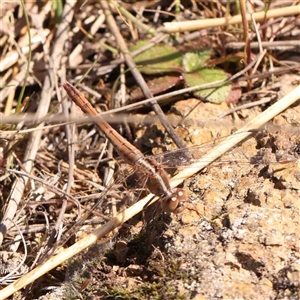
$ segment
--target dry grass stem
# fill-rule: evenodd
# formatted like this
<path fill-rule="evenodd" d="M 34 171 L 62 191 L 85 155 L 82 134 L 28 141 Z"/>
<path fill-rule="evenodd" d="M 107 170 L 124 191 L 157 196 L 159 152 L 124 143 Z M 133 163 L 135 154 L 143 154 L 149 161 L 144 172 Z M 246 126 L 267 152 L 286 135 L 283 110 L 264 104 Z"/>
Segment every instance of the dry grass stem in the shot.
<path fill-rule="evenodd" d="M 242 16 L 240 15 L 230 17 L 226 18 L 220 18 L 201 20 L 186 21 L 180 22 L 164 23 L 164 33 L 174 33 L 179 32 L 194 31 L 203 29 L 208 28 L 238 24 L 242 22 Z M 269 10 L 265 13 L 266 12 L 257 12 L 252 14 L 253 18 L 257 21 L 273 18 L 277 18 L 287 16 L 297 15 L 300 14 L 300 5 L 296 5 L 294 6 L 281 8 Z M 247 13 L 246 17 L 248 22 L 251 21 L 251 15 Z"/>

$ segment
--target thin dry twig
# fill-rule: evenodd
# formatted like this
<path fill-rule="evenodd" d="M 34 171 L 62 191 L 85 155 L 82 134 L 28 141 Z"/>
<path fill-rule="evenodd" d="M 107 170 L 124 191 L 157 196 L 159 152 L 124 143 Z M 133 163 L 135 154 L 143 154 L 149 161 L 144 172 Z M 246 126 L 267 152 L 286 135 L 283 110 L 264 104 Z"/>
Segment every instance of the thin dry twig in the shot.
<path fill-rule="evenodd" d="M 200 30 L 205 28 L 209 28 L 221 26 L 225 26 L 237 24 L 241 23 L 242 19 L 241 15 L 235 15 L 237 16 L 222 18 L 216 18 L 212 19 L 198 20 L 178 22 L 168 22 L 164 23 L 164 27 L 163 32 L 168 33 L 172 33 L 190 31 Z M 257 21 L 266 19 L 286 16 L 297 15 L 300 13 L 300 5 L 293 6 L 275 9 L 269 10 L 266 12 L 264 11 L 253 13 L 253 18 Z M 251 21 L 251 15 L 247 13 L 246 17 L 248 22 Z"/>
<path fill-rule="evenodd" d="M 284 50 L 295 50 L 300 49 L 300 45 L 299 41 L 291 40 L 289 41 L 264 41 L 260 43 L 259 42 L 251 42 L 250 47 L 251 49 L 255 49 L 260 47 L 260 44 L 264 48 L 283 51 Z M 226 48 L 231 49 L 235 49 L 235 50 L 244 48 L 245 46 L 245 42 L 230 42 L 226 44 Z"/>

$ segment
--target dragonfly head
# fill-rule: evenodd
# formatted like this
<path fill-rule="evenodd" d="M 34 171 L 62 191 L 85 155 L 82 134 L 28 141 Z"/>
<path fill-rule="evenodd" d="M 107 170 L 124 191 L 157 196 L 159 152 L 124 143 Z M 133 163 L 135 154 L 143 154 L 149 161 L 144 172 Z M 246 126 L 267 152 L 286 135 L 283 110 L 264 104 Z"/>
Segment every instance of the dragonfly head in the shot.
<path fill-rule="evenodd" d="M 179 188 L 178 188 L 174 190 L 174 191 L 171 196 L 166 197 L 161 200 L 161 206 L 163 211 L 165 212 L 172 213 L 170 212 L 177 214 L 182 212 L 184 208 L 183 203 L 184 202 L 187 200 L 188 196 L 186 190 Z"/>

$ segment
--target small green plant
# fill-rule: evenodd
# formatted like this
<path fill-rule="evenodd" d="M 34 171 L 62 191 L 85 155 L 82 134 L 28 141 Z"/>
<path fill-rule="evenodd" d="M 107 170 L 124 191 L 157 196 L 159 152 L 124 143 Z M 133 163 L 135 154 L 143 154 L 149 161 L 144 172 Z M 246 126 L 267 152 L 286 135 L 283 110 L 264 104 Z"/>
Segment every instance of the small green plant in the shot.
<path fill-rule="evenodd" d="M 52 1 L 52 9 L 54 16 L 54 21 L 56 26 L 58 26 L 59 25 L 62 18 L 63 12 L 63 1 L 61 0 L 54 0 L 56 1 Z"/>
<path fill-rule="evenodd" d="M 212 83 L 218 81 L 222 81 L 222 83 L 216 86 L 195 90 L 192 92 L 195 97 L 201 98 L 214 103 L 221 103 L 229 99 L 233 100 L 231 95 L 232 87 L 231 82 L 227 80 L 229 76 L 225 71 L 217 68 L 207 66 L 207 62 L 211 56 L 211 50 L 197 50 L 188 52 L 183 54 L 174 47 L 164 44 L 158 44 L 134 57 L 134 60 L 142 73 L 149 75 L 175 73 L 181 73 L 187 87 L 193 87 Z M 135 51 L 146 45 L 147 41 L 139 41 L 137 44 L 131 47 L 131 51 Z M 165 81 L 167 77 L 165 75 L 162 80 Z M 159 85 L 158 78 L 156 84 Z"/>

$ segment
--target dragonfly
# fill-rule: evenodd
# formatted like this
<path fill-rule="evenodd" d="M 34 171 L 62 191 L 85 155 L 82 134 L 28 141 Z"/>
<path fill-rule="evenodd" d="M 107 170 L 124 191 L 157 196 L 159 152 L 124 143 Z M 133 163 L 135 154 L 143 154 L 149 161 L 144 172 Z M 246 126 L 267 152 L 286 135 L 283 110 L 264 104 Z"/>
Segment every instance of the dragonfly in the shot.
<path fill-rule="evenodd" d="M 182 204 L 186 199 L 186 194 L 183 189 L 178 188 L 174 189 L 171 189 L 168 176 L 165 170 L 158 163 L 158 162 L 150 157 L 145 157 L 143 153 L 124 138 L 101 117 L 90 103 L 78 89 L 68 82 L 61 84 L 72 101 L 73 101 L 79 106 L 84 113 L 90 116 L 97 116 L 98 119 L 95 123 L 97 127 L 106 137 L 111 143 L 124 161 L 132 166 L 140 173 L 148 177 L 146 184 L 149 191 L 160 198 L 162 210 L 168 212 L 179 213 L 182 209 Z"/>
<path fill-rule="evenodd" d="M 168 213 L 180 213 L 184 208 L 184 204 L 187 200 L 188 196 L 185 190 L 181 188 L 172 189 L 170 186 L 170 182 L 167 173 L 164 169 L 164 166 L 171 167 L 176 167 L 184 165 L 188 165 L 192 162 L 186 160 L 186 156 L 180 155 L 188 149 L 180 149 L 163 156 L 164 157 L 159 159 L 152 157 L 146 156 L 124 138 L 103 119 L 81 92 L 68 82 L 61 84 L 72 101 L 78 105 L 85 114 L 93 117 L 97 117 L 94 122 L 97 127 L 107 138 L 112 144 L 123 160 L 132 166 L 138 173 L 143 175 L 148 178 L 146 184 L 147 189 L 153 194 L 159 197 L 162 210 Z M 193 149 L 189 149 L 196 159 L 202 155 L 198 145 Z M 252 160 L 252 164 L 257 164 L 265 158 L 264 154 L 258 155 Z M 244 163 L 249 164 L 248 158 L 239 157 L 239 163 Z M 269 162 L 264 162 L 265 165 Z"/>

